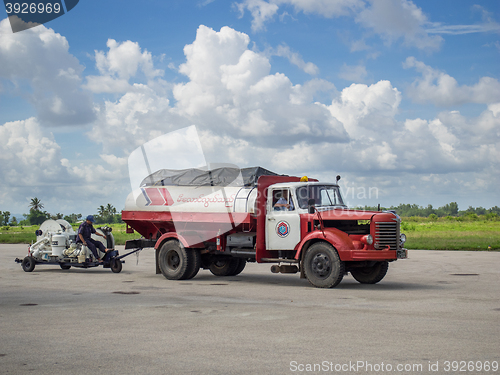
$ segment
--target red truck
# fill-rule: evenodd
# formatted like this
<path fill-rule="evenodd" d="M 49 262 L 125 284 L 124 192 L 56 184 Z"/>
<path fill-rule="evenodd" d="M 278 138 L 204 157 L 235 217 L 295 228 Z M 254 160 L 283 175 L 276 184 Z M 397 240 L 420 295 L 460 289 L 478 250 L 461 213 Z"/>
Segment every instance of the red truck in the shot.
<path fill-rule="evenodd" d="M 400 233 L 400 218 L 392 212 L 365 211 L 348 209 L 343 201 L 337 179 L 336 183 L 324 183 L 305 177 L 282 176 L 256 166 L 256 168 L 220 168 L 209 171 L 192 169 L 178 171 L 162 170 L 154 173 L 144 180 L 140 187 L 128 196 L 121 218 L 127 225 L 127 232 L 137 231 L 143 238 L 126 242 L 126 249 L 151 247 L 156 248 L 156 271 L 171 280 L 192 279 L 201 268 L 208 269 L 216 276 L 233 276 L 241 273 L 247 262 L 272 263 L 271 271 L 275 273 L 298 273 L 316 287 L 328 288 L 336 287 L 348 272 L 360 283 L 374 284 L 382 280 L 387 272 L 389 263 L 407 257 L 407 250 L 403 248 L 406 237 Z"/>

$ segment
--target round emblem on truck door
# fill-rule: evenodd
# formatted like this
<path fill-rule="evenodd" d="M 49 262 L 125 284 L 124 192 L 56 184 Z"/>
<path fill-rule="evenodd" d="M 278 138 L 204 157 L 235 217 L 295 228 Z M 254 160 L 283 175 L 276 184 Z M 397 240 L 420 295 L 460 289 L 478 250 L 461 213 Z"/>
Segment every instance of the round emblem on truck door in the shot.
<path fill-rule="evenodd" d="M 279 221 L 276 226 L 276 232 L 279 237 L 283 238 L 287 236 L 288 236 L 290 228 L 289 223 L 285 221 L 281 220 L 283 221 Z"/>

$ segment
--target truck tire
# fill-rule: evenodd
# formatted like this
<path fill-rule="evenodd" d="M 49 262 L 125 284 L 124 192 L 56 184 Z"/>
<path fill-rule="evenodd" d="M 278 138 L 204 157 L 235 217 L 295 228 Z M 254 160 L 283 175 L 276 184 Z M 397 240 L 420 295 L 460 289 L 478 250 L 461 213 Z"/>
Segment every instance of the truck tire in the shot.
<path fill-rule="evenodd" d="M 184 279 L 188 280 L 194 278 L 197 274 L 198 273 L 201 266 L 201 255 L 199 251 L 195 249 L 186 249 L 188 253 L 188 256 L 190 259 L 188 263 L 188 268 L 190 268 L 190 272 L 188 273 Z"/>
<path fill-rule="evenodd" d="M 193 249 L 187 249 L 176 240 L 171 240 L 164 243 L 161 248 L 158 257 L 159 267 L 164 277 L 170 280 L 183 280 L 194 277 L 198 271 L 200 263 L 197 259 L 200 260 L 195 254 Z"/>
<path fill-rule="evenodd" d="M 345 267 L 344 262 L 341 261 L 336 250 L 329 243 L 323 242 L 316 242 L 307 251 L 302 262 L 305 275 L 308 280 L 313 286 L 321 288 L 331 288 L 337 286 L 342 281 L 345 271 Z"/>
<path fill-rule="evenodd" d="M 71 265 L 59 264 L 61 269 L 66 270 L 70 269 L 71 267 Z"/>
<path fill-rule="evenodd" d="M 215 258 L 211 263 L 209 267 L 211 273 L 217 276 L 233 276 L 239 264 L 239 259 L 235 258 L 227 257 L 220 256 Z"/>
<path fill-rule="evenodd" d="M 388 270 L 389 264 L 386 260 L 382 262 L 377 262 L 373 267 L 368 267 L 356 268 L 350 271 L 354 279 L 363 284 L 373 284 L 377 283 L 382 280 L 385 276 Z"/>
<path fill-rule="evenodd" d="M 36 263 L 34 258 L 30 256 L 26 256 L 23 260 L 21 264 L 22 265 L 22 269 L 26 272 L 31 272 L 34 270 L 35 266 Z"/>
<path fill-rule="evenodd" d="M 235 269 L 229 276 L 235 276 L 241 273 L 244 269 L 246 265 L 246 260 L 241 258 L 236 260 L 238 260 L 238 263 Z"/>

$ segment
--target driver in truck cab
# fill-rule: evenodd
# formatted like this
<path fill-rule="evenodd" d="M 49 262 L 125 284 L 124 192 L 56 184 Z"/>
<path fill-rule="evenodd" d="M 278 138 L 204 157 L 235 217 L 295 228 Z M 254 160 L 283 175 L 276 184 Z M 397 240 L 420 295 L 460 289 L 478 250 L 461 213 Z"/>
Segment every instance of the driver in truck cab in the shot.
<path fill-rule="evenodd" d="M 106 239 L 106 235 L 99 233 L 98 234 L 92 224 L 95 222 L 93 215 L 88 215 L 86 219 L 80 226 L 78 230 L 77 239 L 76 243 L 82 243 L 89 248 L 97 261 L 102 262 L 97 251 L 96 246 L 103 253 L 107 252 L 107 250 L 102 243 L 91 238 L 91 235 L 94 234 L 98 235 Z"/>
<path fill-rule="evenodd" d="M 290 196 L 288 190 L 282 190 L 284 191 L 279 191 L 275 192 L 274 200 L 278 199 L 277 200 L 274 204 L 273 206 L 274 210 L 278 211 L 279 210 L 286 210 L 293 211 L 294 209 L 293 202 L 291 198 L 291 193 Z M 289 201 L 288 199 L 289 196 Z"/>

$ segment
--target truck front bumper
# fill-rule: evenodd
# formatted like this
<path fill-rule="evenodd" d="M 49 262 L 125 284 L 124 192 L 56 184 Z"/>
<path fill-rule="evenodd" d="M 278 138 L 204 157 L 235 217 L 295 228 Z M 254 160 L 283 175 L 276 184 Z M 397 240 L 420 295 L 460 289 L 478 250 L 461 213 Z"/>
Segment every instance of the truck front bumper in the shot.
<path fill-rule="evenodd" d="M 376 261 L 391 260 L 402 259 L 406 259 L 408 256 L 408 250 L 403 248 L 398 250 L 354 250 L 350 252 L 349 257 L 351 259 L 345 258 L 343 260 L 341 255 L 341 260 L 354 261 L 365 261 L 369 260 Z"/>

